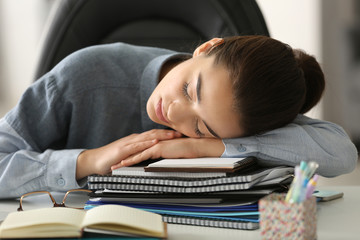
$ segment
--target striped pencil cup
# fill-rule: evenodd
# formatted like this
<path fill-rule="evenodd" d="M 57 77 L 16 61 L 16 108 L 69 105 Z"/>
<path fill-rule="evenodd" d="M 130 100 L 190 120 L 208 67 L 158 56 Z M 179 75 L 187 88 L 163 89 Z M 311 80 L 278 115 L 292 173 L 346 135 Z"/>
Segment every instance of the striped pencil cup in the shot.
<path fill-rule="evenodd" d="M 260 221 L 260 230 L 262 239 L 282 239 L 305 240 L 316 239 L 316 198 L 312 197 L 301 203 L 289 203 L 285 201 L 286 194 L 277 194 L 273 193 L 263 198 L 259 201 Z"/>

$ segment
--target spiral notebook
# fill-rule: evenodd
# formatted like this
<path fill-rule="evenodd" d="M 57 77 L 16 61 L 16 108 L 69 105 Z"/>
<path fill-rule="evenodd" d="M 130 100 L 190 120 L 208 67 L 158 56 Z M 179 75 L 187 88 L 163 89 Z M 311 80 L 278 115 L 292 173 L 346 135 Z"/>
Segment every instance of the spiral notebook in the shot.
<path fill-rule="evenodd" d="M 199 226 L 211 227 L 224 228 L 234 229 L 249 230 L 254 230 L 259 228 L 259 222 L 239 221 L 225 220 L 219 219 L 215 220 L 215 219 L 202 218 L 196 217 L 184 216 L 164 215 L 163 217 L 163 221 L 167 223 L 176 224 L 188 225 Z"/>
<path fill-rule="evenodd" d="M 88 177 L 88 183 L 117 183 L 142 184 L 172 186 L 208 186 L 213 185 L 237 183 L 252 182 L 259 178 L 266 176 L 262 181 L 265 181 L 288 175 L 293 173 L 293 168 L 284 166 L 279 166 L 277 167 L 258 167 L 248 168 L 240 172 L 234 173 L 194 173 L 178 172 L 180 173 L 172 172 L 144 172 L 143 167 L 130 167 L 118 169 L 113 171 L 112 175 L 92 175 Z"/>
<path fill-rule="evenodd" d="M 141 177 L 137 176 L 136 177 L 126 176 L 88 176 L 88 187 L 92 190 L 99 190 L 106 189 L 113 190 L 153 192 L 174 193 L 204 193 L 213 192 L 232 191 L 248 189 L 255 185 L 272 180 L 267 185 L 279 184 L 289 177 L 293 170 L 293 168 L 285 167 L 275 167 L 271 168 L 266 168 L 258 169 L 244 173 L 238 173 L 233 176 L 213 178 L 194 179 L 168 178 Z"/>

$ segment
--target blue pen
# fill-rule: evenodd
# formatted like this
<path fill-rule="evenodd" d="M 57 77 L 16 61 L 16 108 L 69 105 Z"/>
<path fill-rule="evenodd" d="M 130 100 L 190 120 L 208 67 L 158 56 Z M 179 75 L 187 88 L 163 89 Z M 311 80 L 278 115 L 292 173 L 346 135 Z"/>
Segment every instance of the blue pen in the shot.
<path fill-rule="evenodd" d="M 300 192 L 298 198 L 296 202 L 301 203 L 299 202 L 303 202 L 306 198 L 306 193 L 307 185 L 309 181 L 309 179 L 304 176 L 304 178 L 302 182 Z"/>
<path fill-rule="evenodd" d="M 307 162 L 303 161 L 301 161 L 300 166 L 301 174 L 304 175 L 307 171 L 307 166 L 308 168 Z"/>

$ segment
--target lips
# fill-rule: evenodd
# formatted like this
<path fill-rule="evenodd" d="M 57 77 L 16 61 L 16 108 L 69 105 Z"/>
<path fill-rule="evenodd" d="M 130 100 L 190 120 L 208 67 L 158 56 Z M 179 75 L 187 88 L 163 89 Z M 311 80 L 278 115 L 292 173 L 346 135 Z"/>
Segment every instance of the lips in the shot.
<path fill-rule="evenodd" d="M 169 123 L 165 117 L 164 118 L 162 103 L 162 99 L 160 99 L 156 106 L 155 112 L 157 117 L 158 117 L 158 119 L 166 123 Z"/>

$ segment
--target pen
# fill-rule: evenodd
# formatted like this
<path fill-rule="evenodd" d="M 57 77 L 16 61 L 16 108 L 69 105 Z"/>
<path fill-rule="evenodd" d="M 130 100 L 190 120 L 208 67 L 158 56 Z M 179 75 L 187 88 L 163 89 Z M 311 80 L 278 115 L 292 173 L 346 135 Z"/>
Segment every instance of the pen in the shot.
<path fill-rule="evenodd" d="M 295 166 L 295 171 L 294 169 L 295 175 L 293 181 L 289 190 L 285 198 L 286 203 L 287 202 L 294 203 L 299 203 L 307 199 L 311 195 L 315 188 L 318 177 L 318 175 L 315 177 L 314 173 L 318 167 L 317 163 L 312 161 L 308 163 L 304 161 L 301 161 L 300 165 Z M 311 178 L 314 174 L 315 178 L 311 179 Z M 307 193 L 310 192 L 312 193 Z"/>
<path fill-rule="evenodd" d="M 295 166 L 294 174 L 294 178 L 292 182 L 288 192 L 285 199 L 286 202 L 289 202 L 292 196 L 297 180 L 297 179 L 300 174 L 300 168 L 297 164 L 297 166 Z"/>
<path fill-rule="evenodd" d="M 307 162 L 303 161 L 301 161 L 300 166 L 300 172 L 302 179 L 306 179 L 305 178 L 308 172 L 308 166 Z"/>
<path fill-rule="evenodd" d="M 299 203 L 305 200 L 306 198 L 306 192 L 307 186 L 310 180 L 304 175 L 302 183 L 300 187 L 300 192 L 297 200 L 295 201 Z"/>
<path fill-rule="evenodd" d="M 309 179 L 313 176 L 319 165 L 318 164 L 318 163 L 312 161 L 308 163 L 308 166 L 306 171 L 306 175 L 307 179 Z"/>
<path fill-rule="evenodd" d="M 301 165 L 300 166 L 295 173 L 295 177 L 293 182 L 294 184 L 291 195 L 289 201 L 290 203 L 294 203 L 297 202 L 301 193 L 303 178 L 303 169 L 304 165 L 305 164 Z"/>
<path fill-rule="evenodd" d="M 304 199 L 307 199 L 311 197 L 315 189 L 318 179 L 319 175 L 315 174 L 310 180 L 307 185 L 306 190 L 306 198 Z"/>
<path fill-rule="evenodd" d="M 296 198 L 296 202 L 301 202 L 307 199 L 306 196 L 306 192 L 307 186 L 311 178 L 315 172 L 318 166 L 319 165 L 315 162 L 311 161 L 311 162 L 304 164 L 301 165 L 303 170 L 302 181 L 300 192 L 298 198 L 297 200 Z"/>

